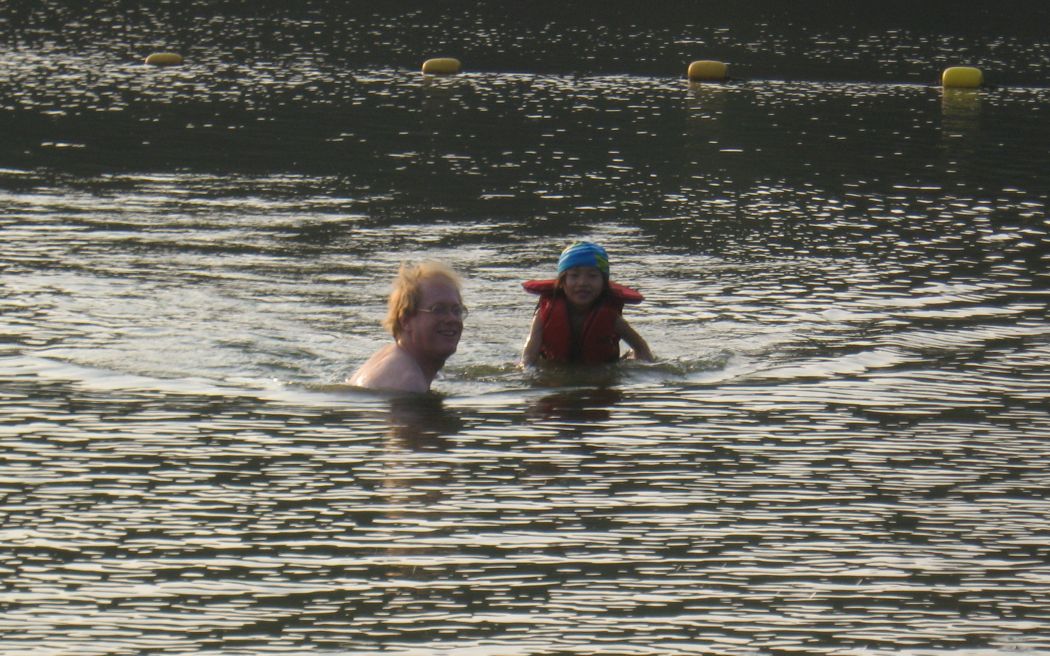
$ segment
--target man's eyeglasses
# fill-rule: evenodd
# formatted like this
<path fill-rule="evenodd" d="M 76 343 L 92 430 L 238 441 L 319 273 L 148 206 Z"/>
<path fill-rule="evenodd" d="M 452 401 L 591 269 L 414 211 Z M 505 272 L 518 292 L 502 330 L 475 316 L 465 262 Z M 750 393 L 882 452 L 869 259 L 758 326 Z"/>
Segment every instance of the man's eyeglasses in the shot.
<path fill-rule="evenodd" d="M 427 308 L 419 308 L 420 312 L 430 313 L 438 317 L 446 317 L 451 316 L 457 319 L 465 320 L 469 313 L 469 311 L 465 306 L 457 304 L 450 305 L 448 304 L 439 303 Z"/>

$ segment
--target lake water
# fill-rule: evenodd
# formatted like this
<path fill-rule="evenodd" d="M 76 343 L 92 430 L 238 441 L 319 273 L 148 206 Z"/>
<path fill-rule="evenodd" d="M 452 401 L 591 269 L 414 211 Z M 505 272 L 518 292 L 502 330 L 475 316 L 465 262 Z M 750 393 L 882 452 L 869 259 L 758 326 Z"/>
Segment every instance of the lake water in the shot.
<path fill-rule="evenodd" d="M 1048 318 L 1050 115 L 1048 8 L 1036 2 L 961 12 L 907 13 L 905 3 L 853 8 L 755 2 L 744 8 L 673 2 L 637 15 L 627 3 L 457 7 L 344 8 L 340 3 L 181 3 L 93 8 L 52 0 L 0 8 L 0 610 L 0 654 L 31 654 L 948 654 L 970 656 L 1050 653 L 1050 322 Z M 608 247 L 614 279 L 642 290 L 647 300 L 626 313 L 660 360 L 586 372 L 522 372 L 515 366 L 534 304 L 519 282 L 551 275 L 561 247 L 581 237 Z M 464 274 L 469 316 L 461 345 L 428 398 L 392 398 L 347 388 L 341 381 L 387 338 L 378 324 L 399 261 L 440 258 Z M 993 86 L 976 91 L 939 89 L 940 70 L 960 63 L 980 66 Z M 736 81 L 702 86 L 682 79 L 691 59 L 727 60 Z M 466 72 L 451 78 L 421 77 L 419 63 L 437 54 L 461 57 Z M 186 66 L 148 69 L 141 58 L 160 49 L 183 52 Z"/>

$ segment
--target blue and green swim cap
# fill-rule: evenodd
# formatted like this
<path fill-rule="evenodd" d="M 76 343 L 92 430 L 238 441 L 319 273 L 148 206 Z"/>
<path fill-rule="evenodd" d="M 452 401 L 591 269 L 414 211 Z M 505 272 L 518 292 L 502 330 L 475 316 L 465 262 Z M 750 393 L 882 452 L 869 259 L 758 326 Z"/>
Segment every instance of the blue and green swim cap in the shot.
<path fill-rule="evenodd" d="M 579 241 L 572 244 L 564 249 L 561 254 L 558 263 L 557 271 L 559 276 L 572 267 L 594 267 L 599 269 L 605 276 L 609 276 L 609 263 L 608 256 L 604 248 L 591 242 Z"/>

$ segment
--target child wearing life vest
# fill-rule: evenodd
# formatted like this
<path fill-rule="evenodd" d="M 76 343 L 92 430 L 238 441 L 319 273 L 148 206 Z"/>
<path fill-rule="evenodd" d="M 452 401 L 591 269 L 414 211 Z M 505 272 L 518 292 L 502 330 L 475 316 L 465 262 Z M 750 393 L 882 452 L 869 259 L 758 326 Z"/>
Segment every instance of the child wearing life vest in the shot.
<path fill-rule="evenodd" d="M 644 297 L 637 291 L 610 281 L 608 256 L 604 248 L 591 242 L 574 242 L 562 252 L 558 262 L 558 278 L 554 280 L 531 280 L 523 283 L 524 289 L 540 296 L 521 359 L 521 365 L 529 366 L 541 361 L 577 364 L 603 364 L 620 360 L 619 342 L 622 338 L 633 350 L 633 357 L 650 362 L 653 356 L 646 342 L 629 324 L 622 314 L 624 303 L 640 303 Z"/>

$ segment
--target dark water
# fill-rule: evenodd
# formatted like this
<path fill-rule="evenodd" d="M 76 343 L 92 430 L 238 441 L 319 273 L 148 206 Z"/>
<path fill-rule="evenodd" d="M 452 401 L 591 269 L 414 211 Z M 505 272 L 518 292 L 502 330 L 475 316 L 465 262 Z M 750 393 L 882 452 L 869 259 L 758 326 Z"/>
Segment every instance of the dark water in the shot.
<path fill-rule="evenodd" d="M 0 23 L 0 654 L 552 654 L 1033 654 L 1050 652 L 1050 463 L 1047 175 L 1050 164 L 1047 7 L 1031 1 L 965 11 L 946 4 L 660 4 L 402 5 L 395 10 L 348 3 L 50 3 L 4 4 Z M 520 372 L 515 366 L 533 305 L 518 283 L 550 273 L 560 248 L 574 238 L 593 238 L 609 248 L 614 276 L 648 297 L 627 315 L 661 360 L 586 373 Z M 462 344 L 429 399 L 394 399 L 347 389 L 340 381 L 386 339 L 379 328 L 391 275 L 402 258 L 441 258 L 463 272 L 471 313 Z M 945 65 L 979 65 L 993 87 L 945 92 L 933 84 Z M 691 59 L 727 60 L 736 82 L 691 86 L 682 77 Z M 421 78 L 419 63 L 436 54 L 462 57 L 467 72 L 454 78 Z M 158 49 L 183 52 L 184 67 L 148 70 L 140 60 Z"/>

